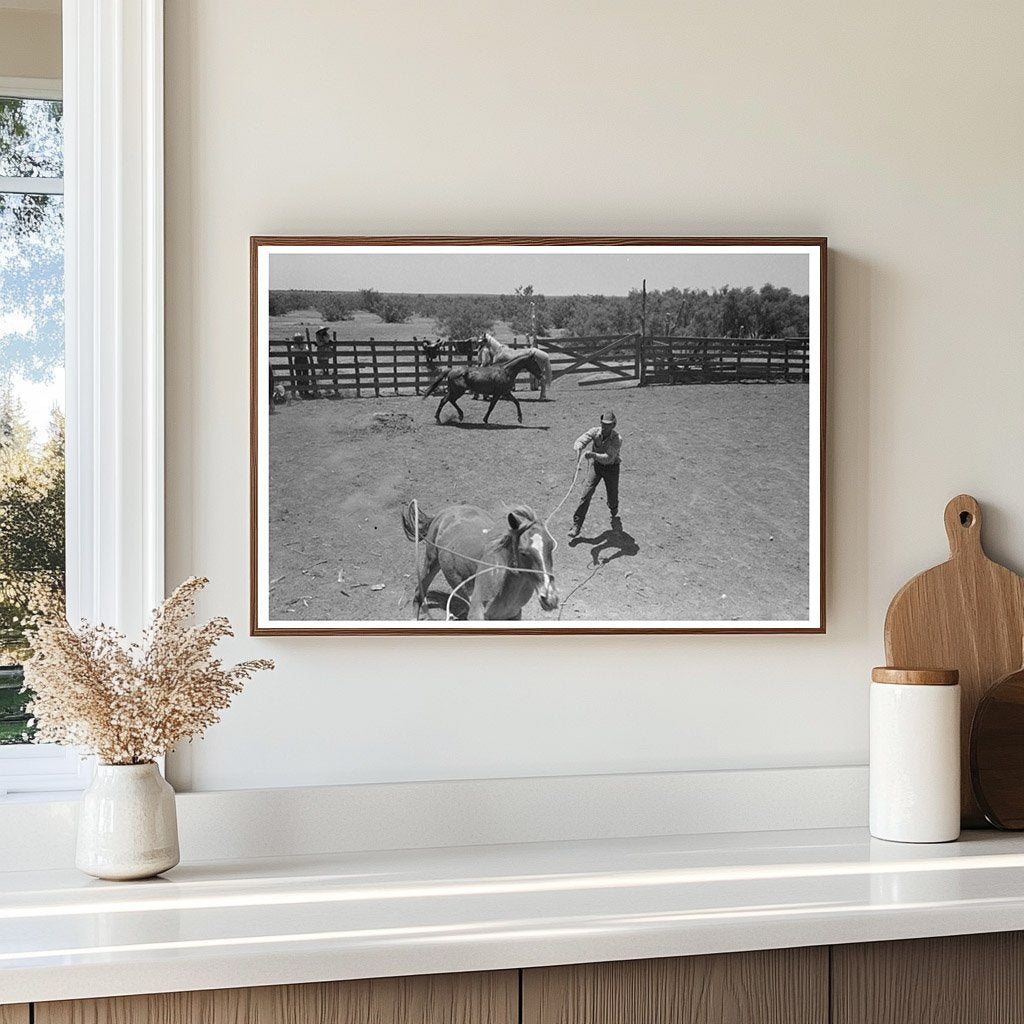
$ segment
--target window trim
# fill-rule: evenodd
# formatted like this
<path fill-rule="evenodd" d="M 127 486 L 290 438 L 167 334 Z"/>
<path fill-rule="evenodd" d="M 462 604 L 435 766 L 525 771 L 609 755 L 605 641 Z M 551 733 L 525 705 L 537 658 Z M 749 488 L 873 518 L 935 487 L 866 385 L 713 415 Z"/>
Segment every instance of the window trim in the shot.
<path fill-rule="evenodd" d="M 139 635 L 149 612 L 164 597 L 163 78 L 163 0 L 63 0 L 63 80 L 0 79 L 5 88 L 50 90 L 22 98 L 63 98 L 65 141 L 65 287 L 67 607 L 70 621 L 84 618 L 113 625 L 130 635 Z M 0 760 L 0 792 L 59 792 L 84 787 L 92 776 L 92 761 L 57 746 L 26 754 L 26 746 L 11 746 Z"/>

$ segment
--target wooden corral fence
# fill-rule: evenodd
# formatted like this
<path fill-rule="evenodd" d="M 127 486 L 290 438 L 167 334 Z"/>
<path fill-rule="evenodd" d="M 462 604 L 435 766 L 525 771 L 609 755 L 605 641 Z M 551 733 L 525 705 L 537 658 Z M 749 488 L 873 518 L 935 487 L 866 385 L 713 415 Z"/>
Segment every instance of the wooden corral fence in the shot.
<path fill-rule="evenodd" d="M 716 383 L 744 381 L 783 382 L 809 382 L 809 339 L 737 339 L 646 336 L 637 333 L 536 340 L 551 357 L 553 379 L 580 375 L 579 386 L 631 382 L 644 386 L 658 384 Z M 303 344 L 287 338 L 270 340 L 270 360 L 275 384 L 297 398 L 423 394 L 439 373 L 451 368 L 475 365 L 473 345 L 448 341 L 433 360 L 428 360 L 420 344 L 409 340 L 339 342 L 333 332 L 330 342 L 319 346 L 313 338 Z M 529 342 L 514 342 L 512 348 L 522 348 Z"/>
<path fill-rule="evenodd" d="M 473 346 L 457 343 L 445 343 L 435 360 L 428 360 L 420 345 L 410 340 L 380 341 L 375 340 L 339 341 L 333 332 L 331 342 L 318 346 L 314 338 L 303 344 L 290 339 L 270 339 L 270 361 L 275 384 L 294 396 L 307 398 L 348 396 L 361 397 L 407 394 L 421 394 L 440 373 L 447 369 L 474 365 L 475 357 Z"/>
<path fill-rule="evenodd" d="M 771 382 L 809 382 L 809 339 L 739 339 L 645 336 L 638 334 L 538 340 L 537 344 L 551 354 L 553 379 L 572 374 L 588 375 L 579 385 L 584 386 L 635 380 L 639 385 L 728 382 L 745 380 Z"/>
<path fill-rule="evenodd" d="M 807 338 L 791 339 L 745 339 L 662 337 L 651 336 L 637 340 L 641 348 L 640 363 L 640 385 L 753 381 L 795 383 L 808 383 L 810 378 L 809 342 Z"/>

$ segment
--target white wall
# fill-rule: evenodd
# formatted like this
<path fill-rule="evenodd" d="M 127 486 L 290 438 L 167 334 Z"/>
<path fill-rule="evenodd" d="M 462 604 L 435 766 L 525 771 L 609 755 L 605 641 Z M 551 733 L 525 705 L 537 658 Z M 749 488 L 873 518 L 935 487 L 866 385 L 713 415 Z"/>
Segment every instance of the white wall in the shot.
<path fill-rule="evenodd" d="M 868 669 L 882 659 L 881 630 L 887 600 L 908 575 L 946 557 L 941 511 L 949 496 L 968 490 L 984 502 L 990 554 L 1024 569 L 1024 431 L 1020 395 L 1024 361 L 1024 61 L 1024 7 L 1018 2 L 655 2 L 391 2 L 167 0 L 168 320 L 168 583 L 199 570 L 214 580 L 204 610 L 227 613 L 243 632 L 247 621 L 247 238 L 254 233 L 827 234 L 831 240 L 829 461 L 829 631 L 824 637 L 238 639 L 229 654 L 276 657 L 279 670 L 253 684 L 191 757 L 196 789 L 559 773 L 863 763 Z"/>

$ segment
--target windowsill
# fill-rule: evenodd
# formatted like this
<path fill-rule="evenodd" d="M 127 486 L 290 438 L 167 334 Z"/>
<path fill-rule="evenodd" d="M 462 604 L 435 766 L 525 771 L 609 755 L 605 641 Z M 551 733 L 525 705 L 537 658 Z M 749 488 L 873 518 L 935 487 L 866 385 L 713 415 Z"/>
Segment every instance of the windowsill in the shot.
<path fill-rule="evenodd" d="M 960 842 L 919 847 L 871 841 L 864 829 L 841 829 L 494 845 L 182 864 L 160 879 L 130 884 L 97 882 L 68 869 L 0 873 L 4 926 L 0 943 L 0 991 L 13 1002 L 521 967 L 1024 929 L 1024 837 L 993 832 L 966 833 Z"/>
<path fill-rule="evenodd" d="M 81 797 L 81 790 L 57 791 L 24 792 L 8 793 L 0 790 L 0 802 L 7 804 L 28 804 L 76 801 Z"/>

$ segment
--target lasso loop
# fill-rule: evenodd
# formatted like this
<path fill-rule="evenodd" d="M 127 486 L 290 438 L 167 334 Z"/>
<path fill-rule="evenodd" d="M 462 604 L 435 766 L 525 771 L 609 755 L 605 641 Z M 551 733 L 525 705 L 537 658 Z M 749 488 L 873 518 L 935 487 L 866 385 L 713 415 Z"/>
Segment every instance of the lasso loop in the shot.
<path fill-rule="evenodd" d="M 472 557 L 440 544 L 436 540 L 431 542 L 433 547 L 484 567 L 461 582 L 451 591 L 447 599 L 445 621 L 452 621 L 451 604 L 457 592 L 481 575 L 501 569 L 513 572 L 526 573 L 544 576 L 546 571 L 483 561 Z M 543 528 L 547 531 L 551 519 L 559 512 L 574 490 L 583 461 L 582 451 L 577 461 L 569 489 L 543 522 Z M 414 517 L 414 565 L 417 576 L 417 594 L 420 588 L 419 573 L 419 512 L 418 501 L 414 498 L 412 502 Z M 571 590 L 570 595 L 591 578 L 592 575 Z M 417 621 L 419 621 L 421 603 L 417 607 Z"/>

